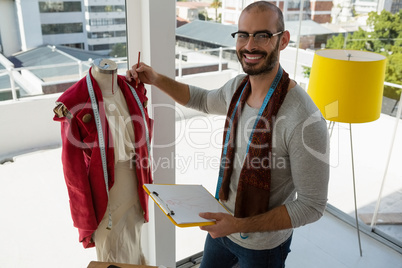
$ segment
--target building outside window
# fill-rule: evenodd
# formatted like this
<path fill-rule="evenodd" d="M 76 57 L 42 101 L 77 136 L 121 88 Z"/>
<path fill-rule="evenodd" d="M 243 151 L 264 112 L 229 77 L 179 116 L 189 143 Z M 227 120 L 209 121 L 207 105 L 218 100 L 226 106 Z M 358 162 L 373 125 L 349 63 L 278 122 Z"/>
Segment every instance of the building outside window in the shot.
<path fill-rule="evenodd" d="M 69 1 L 61 2 L 52 2 L 46 1 L 48 2 L 39 2 L 39 8 L 41 13 L 46 13 L 51 12 L 49 13 L 56 12 L 81 12 L 81 2 L 67 2 Z"/>

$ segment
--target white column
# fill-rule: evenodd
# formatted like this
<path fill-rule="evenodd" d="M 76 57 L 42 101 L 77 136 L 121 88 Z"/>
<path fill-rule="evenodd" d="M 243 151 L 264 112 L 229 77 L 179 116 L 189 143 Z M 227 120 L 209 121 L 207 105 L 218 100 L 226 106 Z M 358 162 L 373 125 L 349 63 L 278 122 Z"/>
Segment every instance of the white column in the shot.
<path fill-rule="evenodd" d="M 151 66 L 157 71 L 174 79 L 175 75 L 175 7 L 176 1 L 140 0 L 129 0 L 126 4 L 128 59 L 130 68 L 138 61 L 138 52 L 141 51 L 141 61 Z M 175 154 L 175 119 L 174 102 L 156 88 L 147 86 L 150 106 L 148 108 L 150 114 L 154 120 L 153 157 L 155 164 L 160 160 L 170 159 L 169 167 L 154 167 L 154 183 L 175 184 L 175 164 L 172 158 Z M 175 267 L 176 262 L 175 255 L 175 227 L 159 209 L 154 207 L 154 203 L 150 199 L 151 220 L 143 234 L 148 236 L 144 240 L 144 250 L 149 250 L 147 257 L 152 265 L 163 265 L 169 267 Z"/>
<path fill-rule="evenodd" d="M 15 2 L 19 27 L 20 34 L 21 38 L 21 48 L 24 52 L 29 49 L 34 48 L 43 44 L 42 31 L 41 32 L 40 15 L 38 1 L 34 0 L 16 0 Z"/>

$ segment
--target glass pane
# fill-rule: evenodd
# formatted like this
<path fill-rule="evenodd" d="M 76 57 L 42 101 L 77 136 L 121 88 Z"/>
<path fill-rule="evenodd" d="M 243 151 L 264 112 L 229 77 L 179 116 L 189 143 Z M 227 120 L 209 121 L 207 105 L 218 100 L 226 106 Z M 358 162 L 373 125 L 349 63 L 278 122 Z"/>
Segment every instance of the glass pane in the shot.
<path fill-rule="evenodd" d="M 397 122 L 395 118 L 400 97 L 400 73 L 395 80 L 393 69 L 396 67 L 394 59 L 400 56 L 397 39 L 398 31 L 384 38 L 384 32 L 388 32 L 388 28 L 398 28 L 399 13 L 393 13 L 383 10 L 380 16 L 374 12 L 368 14 L 364 22 L 372 31 L 360 29 L 350 34 L 340 34 L 328 40 L 326 44 L 326 48 L 341 48 L 370 51 L 385 55 L 388 59 L 385 74 L 385 84 L 380 118 L 373 122 L 362 124 L 336 124 L 332 132 L 331 143 L 331 174 L 329 200 L 331 204 L 355 218 L 353 183 L 353 171 L 355 172 L 356 184 L 357 212 L 360 224 L 374 227 L 374 232 L 384 236 L 400 246 L 402 242 L 400 234 L 402 221 L 401 204 L 401 197 L 402 175 L 396 171 L 397 165 L 395 161 L 400 157 L 399 153 L 401 146 L 399 138 L 400 130 L 396 128 Z M 354 164 L 354 171 L 352 168 L 350 132 L 352 128 Z M 374 214 L 378 215 L 377 221 L 373 220 Z M 384 180 L 382 193 L 381 188 Z"/>
<path fill-rule="evenodd" d="M 65 2 L 40 1 L 36 3 L 24 3 L 19 6 L 12 4 L 4 4 L 2 11 L 5 20 L 17 21 L 16 14 L 20 14 L 25 18 L 20 20 L 21 24 L 18 30 L 18 24 L 10 23 L 9 30 L 0 32 L 1 51 L 7 59 L 1 60 L 0 77 L 0 89 L 1 99 L 5 100 L 14 98 L 11 90 L 15 90 L 17 97 L 27 97 L 64 91 L 71 85 L 85 75 L 94 59 L 104 57 L 114 57 L 120 65 L 120 74 L 125 74 L 126 66 L 126 31 L 125 8 L 119 0 L 117 5 L 99 6 L 92 2 L 73 1 Z M 33 74 L 35 83 L 30 82 L 30 86 L 23 80 L 29 80 Z M 108 12 L 108 18 L 104 18 L 104 12 Z"/>
<path fill-rule="evenodd" d="M 375 6 L 369 7 L 361 2 L 357 3 L 355 13 L 351 4 L 347 2 L 336 5 L 331 2 L 303 2 L 303 12 L 300 13 L 301 1 L 278 2 L 284 12 L 285 26 L 292 36 L 288 48 L 281 52 L 280 63 L 291 77 L 307 90 L 310 70 L 315 50 L 329 47 L 370 50 L 382 47 L 374 52 L 383 53 L 388 50 L 396 59 L 400 53 L 398 49 L 399 43 L 397 26 L 393 26 L 396 34 L 381 43 L 381 33 L 374 34 L 368 30 L 362 33 L 357 26 L 345 30 L 356 35 L 342 33 L 348 26 L 357 24 L 356 20 L 359 16 L 358 25 L 367 30 L 368 11 L 375 11 Z M 400 87 L 391 89 L 385 86 L 382 115 L 377 121 L 365 124 L 352 124 L 358 212 L 359 221 L 370 223 L 371 219 L 363 220 L 374 213 L 380 189 L 395 123 L 396 110 L 400 96 Z M 335 124 L 334 129 L 330 128 L 331 134 L 331 169 L 328 202 L 341 210 L 347 215 L 355 217 L 349 128 L 349 124 Z M 380 221 L 377 221 L 374 232 L 380 230 L 384 236 L 391 237 L 401 243 L 401 191 L 402 175 L 397 169 L 397 159 L 401 159 L 400 150 L 401 145 L 399 127 L 393 147 L 393 152 L 379 210 Z M 205 32 L 202 43 L 185 36 L 187 28 L 178 27 L 176 32 L 178 80 L 212 89 L 217 87 L 213 76 L 208 74 L 199 74 L 200 78 L 186 77 L 191 66 L 202 63 L 201 53 L 212 54 L 216 52 L 202 51 L 214 47 L 210 44 L 216 42 L 215 37 L 221 34 L 217 25 L 212 32 L 208 32 L 208 27 L 196 20 L 189 23 L 197 26 Z M 211 145 L 209 150 L 204 148 L 196 148 L 196 144 L 191 145 L 188 139 L 178 145 L 177 153 L 191 159 L 191 179 L 201 178 L 195 181 L 209 186 L 214 194 L 218 167 L 212 167 L 207 170 L 200 168 L 197 161 L 206 161 L 211 158 L 210 151 L 218 161 L 220 156 L 219 143 L 216 148 Z M 193 114 L 176 126 L 177 134 L 184 125 L 186 134 L 192 125 L 200 127 L 206 133 L 199 133 L 195 142 L 204 142 L 210 138 L 215 127 L 221 128 L 223 123 L 215 125 L 214 118 L 197 114 Z M 254 1 L 223 1 L 221 18 L 226 27 L 234 26 L 232 32 L 238 31 L 236 25 L 239 14 L 244 7 Z M 234 52 L 228 57 L 228 51 L 223 57 L 223 62 L 228 64 L 228 70 L 240 71 Z M 386 81 L 400 85 L 401 75 L 396 79 L 391 75 L 393 67 L 388 67 Z M 188 183 L 187 173 L 182 175 L 178 169 L 178 183 Z M 392 20 L 387 14 L 380 17 L 388 21 L 384 25 L 398 18 L 397 13 L 392 11 Z M 185 245 L 189 240 L 178 240 L 178 249 Z M 202 160 L 190 153 L 206 154 Z M 177 9 L 180 10 L 180 5 L 177 1 Z M 211 58 L 211 64 L 217 58 Z M 345 28 L 338 25 L 343 23 Z M 183 237 L 190 237 L 187 233 Z M 393 45 L 393 49 L 387 42 Z"/>
<path fill-rule="evenodd" d="M 119 65 L 119 74 L 124 75 L 127 68 L 125 9 L 124 0 L 109 1 L 109 6 L 98 13 L 89 11 L 98 1 L 69 0 L 71 1 L 0 1 L 0 107 L 1 135 L 0 148 L 0 176 L 3 186 L 0 195 L 0 202 L 10 204 L 4 208 L 2 222 L 0 249 L 6 257 L 0 260 L 0 267 L 58 267 L 62 266 L 77 267 L 87 267 L 90 261 L 97 259 L 95 248 L 84 249 L 79 240 L 78 233 L 71 218 L 69 199 L 61 163 L 60 123 L 53 121 L 55 102 L 62 92 L 84 77 L 95 59 L 112 57 Z M 36 245 L 28 250 L 27 245 Z M 95 21 L 94 25 L 90 24 L 91 19 Z"/>

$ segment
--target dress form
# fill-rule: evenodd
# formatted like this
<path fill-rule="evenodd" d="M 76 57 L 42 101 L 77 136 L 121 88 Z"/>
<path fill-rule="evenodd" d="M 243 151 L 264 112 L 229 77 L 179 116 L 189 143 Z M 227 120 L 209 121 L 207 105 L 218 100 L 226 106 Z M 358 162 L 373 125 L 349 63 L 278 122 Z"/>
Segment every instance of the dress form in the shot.
<path fill-rule="evenodd" d="M 98 261 L 123 263 L 132 264 L 147 264 L 141 248 L 141 229 L 144 223 L 143 216 L 143 211 L 139 199 L 137 185 L 138 183 L 136 174 L 131 161 L 134 154 L 134 136 L 133 125 L 127 105 L 124 96 L 117 83 L 117 65 L 114 61 L 106 59 L 96 59 L 93 63 L 91 71 L 92 76 L 96 81 L 102 93 L 107 120 L 109 124 L 111 134 L 115 153 L 115 167 L 114 165 L 115 180 L 114 184 L 110 190 L 108 203 L 110 207 L 113 222 L 113 226 L 111 230 L 106 229 L 108 218 L 106 214 L 104 216 L 93 236 L 95 242 Z"/>
<path fill-rule="evenodd" d="M 117 65 L 114 61 L 107 59 L 95 59 L 92 65 L 91 73 L 94 78 L 97 82 L 101 90 L 103 95 L 107 95 L 114 94 L 115 91 L 119 89 L 117 81 Z"/>

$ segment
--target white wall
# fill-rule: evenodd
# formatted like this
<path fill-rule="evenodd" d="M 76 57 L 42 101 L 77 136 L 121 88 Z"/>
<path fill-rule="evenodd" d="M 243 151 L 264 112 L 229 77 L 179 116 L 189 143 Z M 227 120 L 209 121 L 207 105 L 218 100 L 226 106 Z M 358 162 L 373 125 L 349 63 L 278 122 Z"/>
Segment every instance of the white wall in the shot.
<path fill-rule="evenodd" d="M 17 101 L 4 101 L 0 102 L 0 164 L 6 159 L 13 156 L 31 151 L 35 151 L 41 148 L 46 147 L 61 146 L 60 129 L 60 123 L 53 121 L 53 110 L 56 100 L 60 94 L 53 94 L 37 97 L 24 98 Z"/>

